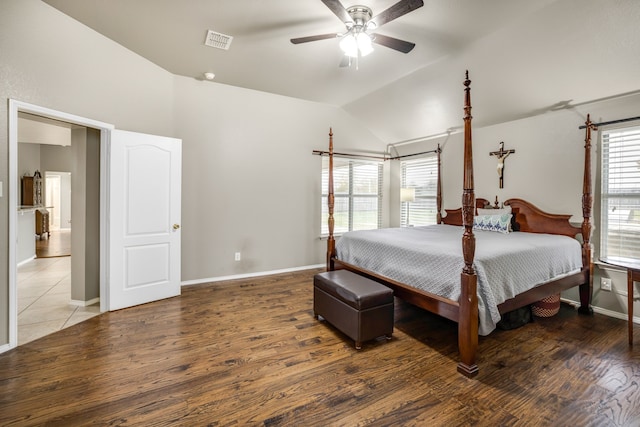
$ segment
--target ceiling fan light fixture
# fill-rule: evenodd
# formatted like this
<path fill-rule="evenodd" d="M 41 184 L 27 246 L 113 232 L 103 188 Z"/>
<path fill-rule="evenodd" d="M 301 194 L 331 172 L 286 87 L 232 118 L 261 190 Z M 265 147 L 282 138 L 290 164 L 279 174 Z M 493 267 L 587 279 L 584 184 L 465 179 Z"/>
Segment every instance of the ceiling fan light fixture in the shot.
<path fill-rule="evenodd" d="M 402 53 L 408 53 L 415 47 L 415 43 L 413 43 L 392 37 L 374 33 L 376 29 L 425 5 L 423 0 L 397 0 L 396 3 L 374 16 L 371 9 L 367 6 L 357 5 L 346 8 L 342 5 L 341 0 L 321 0 L 343 23 L 346 29 L 345 33 L 336 33 L 294 38 L 290 39 L 291 43 L 296 44 L 328 39 L 336 37 L 340 38 L 339 45 L 345 56 L 340 66 L 344 68 L 345 57 L 351 65 L 351 58 L 355 58 L 356 69 L 359 57 L 369 55 L 373 50 L 372 42 Z"/>
<path fill-rule="evenodd" d="M 358 46 L 355 38 L 353 34 L 349 33 L 342 38 L 339 44 L 340 48 L 347 56 L 352 57 L 358 57 Z"/>
<path fill-rule="evenodd" d="M 362 32 L 357 34 L 356 39 L 358 48 L 360 52 L 361 56 L 366 56 L 372 52 L 373 52 L 372 42 L 371 37 L 367 34 Z"/>
<path fill-rule="evenodd" d="M 342 37 L 339 45 L 344 54 L 351 57 L 365 56 L 373 52 L 373 49 L 371 37 L 367 34 L 363 32 L 354 33 L 349 33 Z"/>

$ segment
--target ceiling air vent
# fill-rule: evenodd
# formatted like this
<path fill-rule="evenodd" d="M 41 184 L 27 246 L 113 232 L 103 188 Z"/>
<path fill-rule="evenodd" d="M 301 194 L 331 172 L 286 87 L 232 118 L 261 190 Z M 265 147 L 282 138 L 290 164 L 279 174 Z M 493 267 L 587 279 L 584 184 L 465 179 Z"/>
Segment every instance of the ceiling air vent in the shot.
<path fill-rule="evenodd" d="M 210 30 L 208 30 L 204 44 L 208 46 L 220 49 L 228 50 L 234 37 L 220 33 Z"/>

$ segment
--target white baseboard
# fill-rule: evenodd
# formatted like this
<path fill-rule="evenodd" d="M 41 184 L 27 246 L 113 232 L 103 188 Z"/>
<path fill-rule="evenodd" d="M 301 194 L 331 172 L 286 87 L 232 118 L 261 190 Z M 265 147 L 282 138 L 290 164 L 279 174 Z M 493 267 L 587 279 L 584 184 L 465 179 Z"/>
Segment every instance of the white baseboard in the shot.
<path fill-rule="evenodd" d="M 261 272 L 250 273 L 217 277 L 192 280 L 186 281 L 182 281 L 181 284 L 183 286 L 222 281 L 240 279 L 285 273 L 306 270 L 320 268 L 327 266 L 324 264 L 318 264 L 316 265 L 312 265 L 276 270 Z"/>
<path fill-rule="evenodd" d="M 27 263 L 35 259 L 36 259 L 36 255 L 33 255 L 33 256 L 22 261 L 17 264 L 18 267 Z"/>
<path fill-rule="evenodd" d="M 76 300 L 72 300 L 71 299 L 70 304 L 76 306 L 81 306 L 81 307 L 85 306 L 89 306 L 99 302 L 100 300 L 100 298 L 96 298 L 86 301 Z"/>
<path fill-rule="evenodd" d="M 8 343 L 6 344 L 0 345 L 0 354 L 5 352 L 11 349 L 10 344 Z"/>
<path fill-rule="evenodd" d="M 595 313 L 601 314 L 610 317 L 615 318 L 626 321 L 629 319 L 627 314 L 614 311 L 598 307 L 592 305 L 592 308 Z M 564 298 L 561 298 L 561 301 L 572 305 L 576 307 L 581 307 L 579 302 Z M 634 315 L 633 320 L 633 324 L 640 324 L 640 318 L 635 316 Z"/>

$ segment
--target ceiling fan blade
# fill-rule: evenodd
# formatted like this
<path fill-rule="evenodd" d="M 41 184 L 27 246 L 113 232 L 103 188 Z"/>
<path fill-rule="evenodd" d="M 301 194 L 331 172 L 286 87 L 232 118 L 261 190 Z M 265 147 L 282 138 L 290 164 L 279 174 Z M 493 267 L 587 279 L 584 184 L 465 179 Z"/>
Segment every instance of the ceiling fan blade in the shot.
<path fill-rule="evenodd" d="M 410 12 L 423 6 L 424 4 L 423 0 L 402 0 L 387 9 L 382 12 L 371 19 L 375 24 L 379 27 L 389 22 Z"/>
<path fill-rule="evenodd" d="M 344 23 L 348 22 L 352 22 L 352 19 L 344 7 L 339 0 L 320 0 Z"/>
<path fill-rule="evenodd" d="M 294 38 L 290 40 L 292 44 L 297 44 L 315 41 L 329 39 L 338 37 L 338 33 L 330 33 L 332 34 L 327 34 L 312 36 L 302 37 L 298 38 Z"/>
<path fill-rule="evenodd" d="M 413 43 L 391 37 L 375 33 L 370 35 L 374 36 L 372 42 L 395 50 L 404 53 L 408 53 L 415 47 L 415 43 Z"/>

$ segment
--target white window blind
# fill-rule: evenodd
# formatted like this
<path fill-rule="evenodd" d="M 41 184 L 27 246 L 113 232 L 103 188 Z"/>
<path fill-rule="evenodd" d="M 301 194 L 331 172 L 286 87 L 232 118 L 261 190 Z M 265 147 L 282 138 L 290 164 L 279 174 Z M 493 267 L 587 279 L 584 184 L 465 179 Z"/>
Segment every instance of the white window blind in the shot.
<path fill-rule="evenodd" d="M 602 171 L 601 182 L 601 238 L 600 257 L 619 261 L 640 260 L 640 126 L 602 131 L 601 150 Z"/>
<path fill-rule="evenodd" d="M 412 202 L 401 202 L 401 226 L 417 226 L 437 224 L 437 205 L 436 201 L 437 193 L 437 157 L 435 154 L 431 156 L 418 159 L 409 160 L 401 162 L 401 188 L 414 188 L 415 200 Z"/>
<path fill-rule="evenodd" d="M 335 234 L 356 230 L 376 229 L 381 227 L 382 174 L 382 162 L 365 161 L 334 157 L 334 206 Z M 322 202 L 321 235 L 328 235 L 328 206 L 327 202 L 328 192 L 328 157 L 322 157 Z"/>

